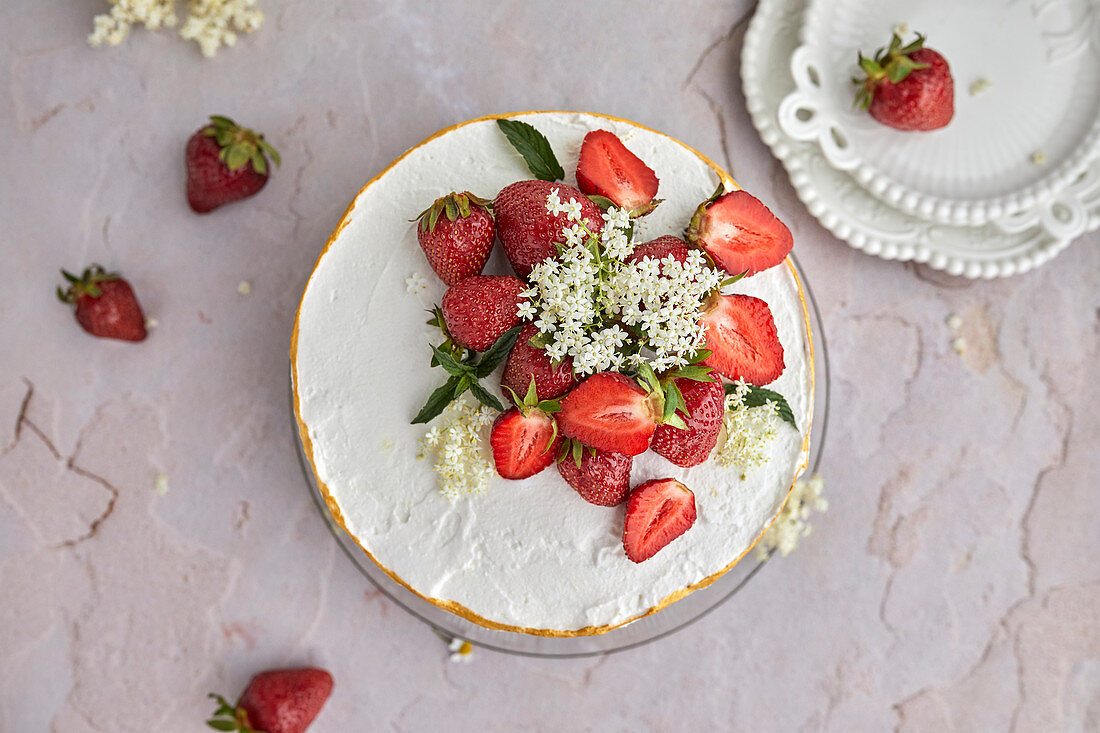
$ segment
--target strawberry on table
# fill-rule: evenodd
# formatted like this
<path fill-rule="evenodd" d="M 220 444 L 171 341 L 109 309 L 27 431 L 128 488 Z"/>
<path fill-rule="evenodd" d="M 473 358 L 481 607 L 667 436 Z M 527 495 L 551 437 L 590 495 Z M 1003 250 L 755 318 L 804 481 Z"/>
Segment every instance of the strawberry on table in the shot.
<path fill-rule="evenodd" d="M 595 130 L 586 134 L 581 147 L 576 173 L 579 188 L 585 194 L 601 196 L 608 199 L 618 207 L 627 210 L 633 216 L 643 215 L 653 210 L 659 183 L 654 171 L 626 147 L 617 136 L 607 130 Z"/>
<path fill-rule="evenodd" d="M 505 364 L 501 382 L 503 388 L 518 392 L 534 378 L 537 396 L 541 399 L 553 399 L 565 394 L 577 382 L 573 372 L 573 359 L 566 355 L 560 363 L 555 364 L 547 354 L 544 348 L 531 343 L 539 334 L 538 328 L 529 323 L 523 326 Z"/>
<path fill-rule="evenodd" d="M 552 413 L 560 410 L 559 403 L 551 400 L 538 400 L 533 379 L 523 400 L 513 392 L 512 397 L 516 405 L 497 417 L 492 426 L 490 441 L 498 474 L 504 479 L 523 479 L 537 474 L 554 462 L 561 439 Z"/>
<path fill-rule="evenodd" d="M 916 40 L 904 46 L 900 35 L 894 34 L 888 47 L 879 49 L 872 59 L 858 55 L 859 65 L 866 75 L 864 79 L 853 79 L 860 87 L 855 100 L 861 109 L 866 109 L 874 119 L 887 126 L 904 131 L 930 131 L 946 127 L 954 116 L 954 82 L 948 62 L 940 53 L 924 46 L 925 36 L 918 34 Z"/>
<path fill-rule="evenodd" d="M 615 506 L 623 502 L 630 490 L 630 477 L 633 461 L 631 456 L 620 453 L 590 449 L 583 449 L 577 459 L 567 451 L 558 462 L 558 470 L 563 479 L 589 503 L 602 506 Z"/>
<path fill-rule="evenodd" d="M 736 190 L 724 193 L 720 184 L 715 193 L 697 208 L 686 232 L 687 241 L 701 248 L 730 275 L 745 273 L 750 276 L 779 264 L 790 252 L 793 246 L 793 238 L 790 231 L 762 202 L 743 190 Z"/>
<path fill-rule="evenodd" d="M 723 295 L 715 293 L 704 303 L 702 321 L 708 338 L 705 348 L 712 353 L 702 362 L 734 382 L 739 380 L 756 385 L 765 385 L 780 377 L 785 367 L 783 350 L 770 308 L 764 300 L 746 295 Z"/>
<path fill-rule="evenodd" d="M 57 295 L 62 302 L 73 305 L 75 318 L 84 330 L 94 336 L 135 342 L 144 340 L 146 336 L 145 319 L 131 285 L 117 273 L 108 273 L 100 265 L 91 265 L 78 277 L 64 270 L 60 270 L 68 285 L 66 289 L 58 287 Z"/>
<path fill-rule="evenodd" d="M 450 287 L 443 297 L 441 305 L 444 321 L 451 339 L 460 346 L 475 351 L 484 351 L 494 344 L 500 336 L 519 324 L 518 306 L 522 299 L 520 295 L 527 287 L 523 282 L 513 276 L 483 276 L 479 275 L 467 278 Z"/>
<path fill-rule="evenodd" d="M 595 204 L 576 188 L 560 182 L 537 180 L 525 180 L 508 185 L 499 192 L 493 204 L 498 236 L 508 259 L 517 275 L 525 280 L 535 265 L 559 254 L 554 243 L 562 241 L 561 230 L 572 223 L 564 213 L 549 214 L 546 207 L 548 197 L 555 188 L 562 203 L 574 201 L 580 204 L 583 221 L 591 232 L 598 233 L 603 227 L 602 211 Z"/>
<path fill-rule="evenodd" d="M 640 563 L 650 558 L 671 542 L 683 534 L 694 524 L 697 515 L 694 494 L 682 482 L 669 478 L 648 481 L 635 488 L 628 496 L 623 535 L 623 545 L 628 558 L 635 563 Z"/>
<path fill-rule="evenodd" d="M 220 731 L 239 731 L 243 733 L 303 733 L 317 716 L 333 689 L 333 678 L 327 671 L 315 668 L 269 670 L 254 676 L 235 706 L 230 705 L 223 696 L 210 694 L 220 704 L 213 717 L 207 721 L 207 726 Z"/>
<path fill-rule="evenodd" d="M 268 155 L 277 166 L 281 163 L 278 151 L 264 140 L 263 135 L 241 127 L 225 116 L 211 115 L 211 122 L 193 134 L 186 143 L 185 160 L 187 175 L 187 196 L 190 207 L 197 213 L 206 213 L 226 204 L 252 196 L 264 187 L 269 177 Z"/>
<path fill-rule="evenodd" d="M 468 192 L 459 193 L 453 192 L 439 198 L 417 217 L 417 239 L 435 273 L 448 285 L 453 285 L 465 278 L 480 274 L 491 252 L 495 237 L 495 225 L 490 209 L 491 203 Z"/>
<path fill-rule="evenodd" d="M 698 465 L 706 460 L 715 446 L 721 429 L 725 410 L 725 393 L 719 381 L 701 381 L 690 379 L 675 379 L 686 405 L 686 429 L 664 424 L 656 427 L 651 444 L 652 450 L 678 466 L 687 467 Z"/>

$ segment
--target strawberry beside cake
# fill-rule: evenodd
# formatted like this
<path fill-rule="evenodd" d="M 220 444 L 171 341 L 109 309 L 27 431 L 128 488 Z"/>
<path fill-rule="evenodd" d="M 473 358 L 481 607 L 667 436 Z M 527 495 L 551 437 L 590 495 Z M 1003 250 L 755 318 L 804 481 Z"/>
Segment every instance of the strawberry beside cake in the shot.
<path fill-rule="evenodd" d="M 388 576 L 429 602 L 488 628 L 550 636 L 599 634 L 653 612 L 716 580 L 740 559 L 774 519 L 807 459 L 813 399 L 812 345 L 800 283 L 788 257 L 793 241 L 786 225 L 703 156 L 667 136 L 619 119 L 581 113 L 551 112 L 480 119 L 446 130 L 411 150 L 361 190 L 322 253 L 301 300 L 292 346 L 295 410 L 305 451 L 334 518 Z"/>

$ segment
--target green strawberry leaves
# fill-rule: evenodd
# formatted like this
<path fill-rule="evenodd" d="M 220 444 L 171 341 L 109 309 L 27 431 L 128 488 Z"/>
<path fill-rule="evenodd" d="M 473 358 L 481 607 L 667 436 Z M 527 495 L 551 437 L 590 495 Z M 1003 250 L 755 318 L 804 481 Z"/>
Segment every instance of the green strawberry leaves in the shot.
<path fill-rule="evenodd" d="M 440 347 L 432 346 L 432 366 L 441 366 L 450 376 L 447 381 L 432 393 L 425 404 L 413 419 L 412 424 L 427 423 L 440 414 L 453 401 L 468 391 L 481 403 L 502 413 L 506 409 L 497 397 L 480 385 L 479 380 L 491 375 L 509 353 L 514 345 L 522 326 L 516 326 L 505 333 L 486 351 L 478 357 L 476 352 L 469 352 L 460 361 L 456 356 Z"/>
<path fill-rule="evenodd" d="M 220 148 L 219 159 L 231 170 L 238 170 L 251 161 L 254 171 L 261 175 L 268 175 L 267 154 L 277 166 L 281 165 L 281 157 L 277 150 L 265 140 L 263 135 L 239 126 L 230 118 L 219 115 L 210 115 L 211 123 L 202 130 L 203 134 L 214 138 Z"/>
<path fill-rule="evenodd" d="M 223 696 L 211 693 L 207 695 L 220 703 L 213 716 L 205 722 L 210 728 L 220 731 L 246 733 L 256 733 L 250 725 L 246 711 L 241 708 L 230 705 Z"/>
<path fill-rule="evenodd" d="M 777 392 L 758 386 L 746 384 L 747 390 L 741 398 L 745 408 L 754 408 L 763 406 L 766 402 L 770 401 L 776 404 L 778 408 L 777 415 L 797 430 L 797 425 L 792 410 L 784 397 Z M 739 389 L 737 384 L 725 384 L 725 391 L 727 395 L 734 394 Z"/>
<path fill-rule="evenodd" d="M 878 49 L 873 58 L 864 57 L 862 53 L 858 53 L 857 60 L 859 66 L 865 75 L 865 79 L 853 78 L 852 82 L 860 87 L 856 95 L 855 105 L 861 109 L 868 109 L 873 99 L 874 89 L 884 78 L 893 83 L 898 83 L 904 80 L 914 71 L 927 68 L 928 64 L 914 61 L 909 55 L 924 47 L 925 36 L 918 33 L 915 40 L 904 46 L 901 37 L 895 32 L 888 47 Z"/>
<path fill-rule="evenodd" d="M 518 120 L 498 119 L 497 123 L 504 135 L 524 160 L 532 175 L 539 180 L 556 181 L 564 178 L 565 173 L 545 136 L 529 124 Z"/>

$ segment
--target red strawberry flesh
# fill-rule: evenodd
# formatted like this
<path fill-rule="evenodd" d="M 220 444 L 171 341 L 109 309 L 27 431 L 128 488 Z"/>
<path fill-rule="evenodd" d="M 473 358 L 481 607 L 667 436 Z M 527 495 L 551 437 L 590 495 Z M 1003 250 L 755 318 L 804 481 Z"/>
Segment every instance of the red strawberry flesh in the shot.
<path fill-rule="evenodd" d="M 617 372 L 602 372 L 588 377 L 562 399 L 560 412 L 556 415 L 559 427 L 565 435 L 576 439 L 585 445 L 606 451 L 617 452 L 632 456 L 643 453 L 649 446 L 650 439 L 657 424 L 651 396 L 633 380 Z"/>
<path fill-rule="evenodd" d="M 518 306 L 521 299 L 520 294 L 527 288 L 523 282 L 512 276 L 474 276 L 465 279 L 448 289 L 442 300 L 441 307 L 448 332 L 455 343 L 465 348 L 481 352 L 492 346 L 500 336 L 519 323 Z"/>
<path fill-rule="evenodd" d="M 709 456 L 716 444 L 722 425 L 725 408 L 725 395 L 723 387 L 718 381 L 708 382 L 677 378 L 676 385 L 683 396 L 689 416 L 685 419 L 687 430 L 667 424 L 658 425 L 651 443 L 652 450 L 678 466 L 689 467 L 703 463 Z"/>
<path fill-rule="evenodd" d="M 753 385 L 766 385 L 779 377 L 785 368 L 783 351 L 771 311 L 766 302 L 758 298 L 745 295 L 719 295 L 704 307 L 705 313 L 701 320 L 706 330 L 707 340 L 705 348 L 713 353 L 702 362 L 732 381 L 742 380 Z"/>
<path fill-rule="evenodd" d="M 561 202 L 576 201 L 581 204 L 582 219 L 592 233 L 598 233 L 603 227 L 602 211 L 579 190 L 563 183 L 537 180 L 524 180 L 509 185 L 500 191 L 493 203 L 498 235 L 508 259 L 517 275 L 525 280 L 535 265 L 549 258 L 557 257 L 558 253 L 554 243 L 563 241 L 561 230 L 572 223 L 564 213 L 550 214 L 546 209 L 546 202 L 551 191 L 557 189 Z"/>
<path fill-rule="evenodd" d="M 790 231 L 764 204 L 747 192 L 736 190 L 721 195 L 713 203 L 701 205 L 693 217 L 688 232 L 688 240 L 705 250 L 719 266 L 733 276 L 747 271 L 751 275 L 775 266 L 784 260 L 793 247 L 793 238 Z"/>
<path fill-rule="evenodd" d="M 582 144 L 576 174 L 579 188 L 583 193 L 607 197 L 619 207 L 631 212 L 641 209 L 651 202 L 657 194 L 659 182 L 652 169 L 626 147 L 617 136 L 607 130 L 595 130 L 586 134 Z"/>
<path fill-rule="evenodd" d="M 533 409 L 525 416 L 518 408 L 514 407 L 499 415 L 493 424 L 490 441 L 498 474 L 505 479 L 522 479 L 535 475 L 554 462 L 557 448 L 561 438 L 555 435 L 553 418 L 539 409 Z"/>
<path fill-rule="evenodd" d="M 644 562 L 688 530 L 696 521 L 695 495 L 682 483 L 673 478 L 649 480 L 635 488 L 628 496 L 623 536 L 623 546 L 628 558 L 635 563 Z"/>
<path fill-rule="evenodd" d="M 572 367 L 572 358 L 567 356 L 556 367 L 544 348 L 530 344 L 531 339 L 538 335 L 539 331 L 533 324 L 526 324 L 520 332 L 506 362 L 501 381 L 502 387 L 507 387 L 519 395 L 524 395 L 533 377 L 535 381 L 537 398 L 541 400 L 557 398 L 569 390 L 576 382 Z M 509 396 L 505 389 L 505 397 Z"/>
<path fill-rule="evenodd" d="M 563 479 L 589 503 L 602 506 L 614 506 L 620 504 L 630 492 L 630 476 L 633 460 L 631 456 L 619 453 L 598 450 L 593 454 L 586 448 L 581 456 L 581 465 L 578 467 L 573 456 L 568 452 L 558 464 L 558 469 Z"/>
<path fill-rule="evenodd" d="M 316 717 L 333 689 L 333 678 L 327 671 L 313 668 L 266 671 L 253 677 L 237 705 L 247 712 L 249 725 L 253 730 L 268 733 L 303 733 Z"/>

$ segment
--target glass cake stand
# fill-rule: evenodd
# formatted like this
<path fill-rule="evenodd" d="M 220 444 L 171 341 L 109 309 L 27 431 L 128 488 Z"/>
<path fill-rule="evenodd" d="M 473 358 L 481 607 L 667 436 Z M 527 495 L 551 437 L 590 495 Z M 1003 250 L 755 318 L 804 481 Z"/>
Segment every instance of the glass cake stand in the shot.
<path fill-rule="evenodd" d="M 367 556 L 333 519 L 323 499 L 304 454 L 291 406 L 291 419 L 300 466 L 317 508 L 342 550 L 367 579 L 391 600 L 430 627 L 442 638 L 467 640 L 476 647 L 525 656 L 562 658 L 592 656 L 627 650 L 670 635 L 701 619 L 730 599 L 765 567 L 767 560 L 758 560 L 754 552 L 748 553 L 743 560 L 709 587 L 694 592 L 657 613 L 598 636 L 556 638 L 487 629 L 428 603 L 392 580 Z M 829 368 L 824 332 L 817 304 L 800 264 L 794 260 L 806 297 L 814 343 L 815 397 L 809 465 L 806 476 L 817 473 L 826 436 L 829 390 Z"/>

